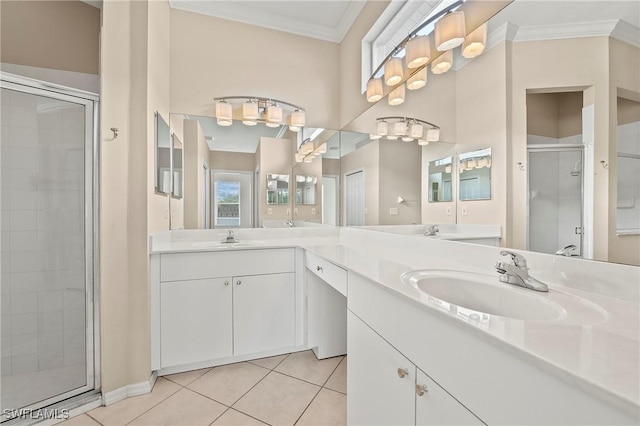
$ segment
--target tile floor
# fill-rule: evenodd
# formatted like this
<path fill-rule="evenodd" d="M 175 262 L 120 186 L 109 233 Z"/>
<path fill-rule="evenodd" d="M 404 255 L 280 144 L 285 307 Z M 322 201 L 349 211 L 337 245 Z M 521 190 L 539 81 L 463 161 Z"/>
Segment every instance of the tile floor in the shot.
<path fill-rule="evenodd" d="M 150 394 L 129 398 L 107 407 L 100 407 L 62 423 L 66 426 L 81 425 L 170 425 L 174 426 L 191 425 L 346 425 L 346 379 L 347 357 L 337 357 L 318 361 L 310 350 L 296 353 L 171 375 L 159 378 Z"/>

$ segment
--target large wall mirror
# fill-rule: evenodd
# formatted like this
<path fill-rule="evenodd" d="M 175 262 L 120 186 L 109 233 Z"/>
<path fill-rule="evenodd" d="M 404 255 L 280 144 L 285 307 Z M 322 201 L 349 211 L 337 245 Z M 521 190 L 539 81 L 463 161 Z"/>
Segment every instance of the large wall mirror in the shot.
<path fill-rule="evenodd" d="M 172 199 L 172 216 L 182 217 L 184 221 L 172 220 L 172 229 L 279 227 L 295 225 L 303 222 L 338 225 L 337 213 L 339 200 L 339 131 L 314 128 L 304 128 L 299 132 L 291 132 L 287 126 L 269 127 L 259 123 L 254 126 L 246 126 L 239 120 L 234 120 L 230 126 L 219 126 L 215 117 L 170 114 L 171 131 L 175 134 L 174 140 L 181 140 L 183 161 L 182 184 L 183 201 Z M 302 196 L 300 204 L 294 202 L 299 189 L 295 176 L 305 176 L 305 188 L 300 187 Z M 304 141 L 311 150 L 303 154 L 299 148 Z"/>
<path fill-rule="evenodd" d="M 454 165 L 452 155 L 441 159 L 429 161 L 427 173 L 428 173 L 428 186 L 427 190 L 428 194 L 428 200 L 430 203 L 443 202 L 451 202 L 453 198 L 453 175 Z"/>
<path fill-rule="evenodd" d="M 406 90 L 403 104 L 390 107 L 387 96 L 371 106 L 341 130 L 341 224 L 349 226 L 365 225 L 458 224 L 498 225 L 502 233 L 501 246 L 606 261 L 640 265 L 640 247 L 637 174 L 640 155 L 637 147 L 640 97 L 639 64 L 640 40 L 623 34 L 638 34 L 640 23 L 640 3 L 625 1 L 597 1 L 582 3 L 578 9 L 573 1 L 515 2 L 508 5 L 488 22 L 488 42 L 483 54 L 471 60 L 462 57 L 456 48 L 450 70 L 437 76 L 429 68 L 427 85 L 417 90 Z M 378 136 L 377 119 L 389 116 L 411 117 L 436 124 L 441 129 L 438 141 L 424 145 Z M 438 161 L 452 156 L 451 202 L 444 175 L 429 176 Z M 552 221 L 554 225 L 535 228 L 540 216 Z M 594 29 L 587 38 L 578 35 L 587 26 Z M 567 244 L 578 246 L 572 253 L 563 250 Z M 574 215 L 566 212 L 567 205 L 576 206 Z M 576 51 L 589 51 L 589 56 L 575 56 Z M 548 67 L 550 57 L 557 59 L 554 67 Z M 603 63 L 613 72 L 601 73 Z M 537 245 L 538 236 L 549 244 Z M 529 229 L 542 229 L 532 234 Z"/>

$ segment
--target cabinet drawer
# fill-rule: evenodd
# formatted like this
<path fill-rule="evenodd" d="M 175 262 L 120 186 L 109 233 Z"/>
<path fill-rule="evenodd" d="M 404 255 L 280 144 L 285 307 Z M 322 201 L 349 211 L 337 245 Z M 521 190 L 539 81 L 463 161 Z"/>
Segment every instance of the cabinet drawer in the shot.
<path fill-rule="evenodd" d="M 164 282 L 171 281 L 225 277 L 237 275 L 253 275 L 295 272 L 295 252 L 293 248 L 285 248 L 283 249 L 247 250 L 238 250 L 223 252 L 174 253 L 161 255 L 160 280 Z"/>
<path fill-rule="evenodd" d="M 326 282 L 340 293 L 345 296 L 347 295 L 347 271 L 333 264 L 310 252 L 306 252 L 306 262 L 305 264 L 306 268 Z"/>

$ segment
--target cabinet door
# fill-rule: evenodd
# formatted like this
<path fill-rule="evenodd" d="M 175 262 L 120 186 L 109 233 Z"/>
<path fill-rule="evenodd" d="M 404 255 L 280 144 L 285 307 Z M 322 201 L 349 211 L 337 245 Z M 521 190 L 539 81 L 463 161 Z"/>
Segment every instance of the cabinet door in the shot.
<path fill-rule="evenodd" d="M 233 277 L 233 283 L 234 355 L 250 354 L 275 349 L 295 346 L 295 280 L 293 272 L 284 274 L 275 274 Z"/>
<path fill-rule="evenodd" d="M 217 278 L 210 279 L 167 282 L 161 283 L 161 364 L 163 368 L 225 357 L 232 355 L 232 293 L 231 278 Z"/>
<path fill-rule="evenodd" d="M 348 311 L 348 354 L 347 385 L 348 392 L 347 405 L 347 425 L 415 425 L 415 366 L 350 311 Z"/>
<path fill-rule="evenodd" d="M 419 425 L 483 425 L 484 423 L 480 420 L 466 408 L 426 375 L 425 373 L 418 369 L 416 380 L 416 424 Z"/>

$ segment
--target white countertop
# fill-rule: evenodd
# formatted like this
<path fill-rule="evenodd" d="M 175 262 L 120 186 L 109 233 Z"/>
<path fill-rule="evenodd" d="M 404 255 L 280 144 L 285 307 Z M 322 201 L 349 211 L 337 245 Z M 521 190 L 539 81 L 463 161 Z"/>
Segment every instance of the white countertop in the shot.
<path fill-rule="evenodd" d="M 527 257 L 531 275 L 549 284 L 551 298 L 561 295 L 574 298 L 594 307 L 601 317 L 593 320 L 588 324 L 576 323 L 566 319 L 558 321 L 524 321 L 493 315 L 467 315 L 468 311 L 437 302 L 402 281 L 400 277 L 403 273 L 418 269 L 451 269 L 496 275 L 494 265 L 500 257 L 498 248 L 455 242 L 347 228 L 238 229 L 235 233 L 242 245 L 229 247 L 218 244 L 225 234 L 221 231 L 172 231 L 151 236 L 151 254 L 179 252 L 235 250 L 286 247 L 300 247 L 371 280 L 435 315 L 448 319 L 464 328 L 491 341 L 604 400 L 640 416 L 640 289 L 640 268 L 634 267 L 519 251 Z"/>

